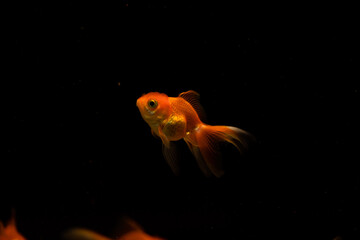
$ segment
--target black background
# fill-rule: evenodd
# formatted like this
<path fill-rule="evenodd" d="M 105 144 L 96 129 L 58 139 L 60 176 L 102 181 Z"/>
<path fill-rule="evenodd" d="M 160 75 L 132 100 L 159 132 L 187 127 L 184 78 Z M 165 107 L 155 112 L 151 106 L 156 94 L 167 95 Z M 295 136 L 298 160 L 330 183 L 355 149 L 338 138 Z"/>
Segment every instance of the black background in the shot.
<path fill-rule="evenodd" d="M 359 95 L 360 88 L 355 68 L 356 31 L 346 22 L 322 20 L 308 24 L 293 23 L 284 19 L 280 23 L 270 23 L 265 19 L 258 25 L 251 19 L 241 17 L 245 10 L 218 13 L 214 11 L 181 11 L 129 13 L 123 1 L 116 4 L 72 4 L 15 6 L 9 20 L 10 33 L 5 36 L 10 42 L 5 48 L 10 50 L 2 83 L 4 122 L 2 132 L 4 156 L 1 161 L 1 218 L 5 221 L 9 218 L 11 209 L 15 209 L 19 231 L 29 239 L 59 239 L 64 230 L 74 227 L 87 227 L 108 236 L 115 236 L 121 216 L 128 216 L 139 222 L 149 234 L 172 239 L 330 239 L 340 235 L 345 239 L 358 239 L 360 230 L 358 151 Z M 217 179 L 202 176 L 185 144 L 180 144 L 186 166 L 181 177 L 174 177 L 162 156 L 160 141 L 151 135 L 150 129 L 142 119 L 135 104 L 138 97 L 147 92 L 158 91 L 173 96 L 191 89 L 200 93 L 202 104 L 208 116 L 207 124 L 236 126 L 252 133 L 258 140 L 243 157 L 232 148 L 224 145 L 224 157 L 227 168 L 224 177 Z"/>

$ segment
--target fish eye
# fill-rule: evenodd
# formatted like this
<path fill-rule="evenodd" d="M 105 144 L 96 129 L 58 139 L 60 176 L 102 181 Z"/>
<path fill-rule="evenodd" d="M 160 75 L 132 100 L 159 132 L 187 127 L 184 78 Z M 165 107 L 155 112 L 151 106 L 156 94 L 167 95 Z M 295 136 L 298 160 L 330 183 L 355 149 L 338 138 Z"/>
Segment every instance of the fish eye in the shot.
<path fill-rule="evenodd" d="M 156 108 L 158 104 L 156 100 L 154 99 L 150 99 L 148 102 L 148 106 L 151 108 Z"/>

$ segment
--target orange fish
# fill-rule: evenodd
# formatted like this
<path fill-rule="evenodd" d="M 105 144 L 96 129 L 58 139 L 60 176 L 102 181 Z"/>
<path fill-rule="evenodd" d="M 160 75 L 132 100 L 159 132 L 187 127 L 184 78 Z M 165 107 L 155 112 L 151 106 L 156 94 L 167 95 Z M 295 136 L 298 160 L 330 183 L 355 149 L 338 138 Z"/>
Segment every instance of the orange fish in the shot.
<path fill-rule="evenodd" d="M 13 214 L 10 220 L 6 226 L 6 228 L 0 220 L 0 240 L 26 240 L 17 230 L 15 220 L 14 214 Z"/>
<path fill-rule="evenodd" d="M 152 134 L 161 138 L 163 145 L 163 153 L 165 158 L 175 174 L 179 174 L 177 154 L 175 152 L 175 145 L 171 142 L 184 139 L 192 153 L 195 157 L 200 168 L 205 175 L 209 176 L 213 173 L 216 177 L 220 177 L 224 174 L 218 143 L 224 141 L 231 143 L 241 152 L 248 147 L 247 141 L 252 138 L 251 134 L 239 128 L 228 126 L 214 126 L 208 125 L 203 122 L 205 115 L 199 101 L 199 94 L 191 90 L 182 93 L 177 97 L 169 97 L 165 94 L 156 92 L 151 92 L 140 97 L 137 101 L 137 105 L 143 119 L 147 122 L 151 129 Z"/>
<path fill-rule="evenodd" d="M 115 240 L 165 240 L 165 239 L 148 235 L 136 222 L 130 219 L 125 219 L 122 226 L 120 226 L 124 229 L 118 235 L 120 236 L 115 238 Z M 112 240 L 112 239 L 99 234 L 90 230 L 80 228 L 76 228 L 68 231 L 63 236 L 65 240 Z"/>

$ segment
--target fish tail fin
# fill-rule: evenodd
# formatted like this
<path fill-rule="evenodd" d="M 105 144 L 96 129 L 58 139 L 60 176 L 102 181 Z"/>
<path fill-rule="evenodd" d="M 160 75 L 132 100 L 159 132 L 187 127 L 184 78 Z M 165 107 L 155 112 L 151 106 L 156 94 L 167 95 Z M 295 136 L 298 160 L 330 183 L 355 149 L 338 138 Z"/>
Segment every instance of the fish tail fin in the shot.
<path fill-rule="evenodd" d="M 224 172 L 222 164 L 221 155 L 219 149 L 219 142 L 227 141 L 233 145 L 242 153 L 248 148 L 248 144 L 249 140 L 253 138 L 251 134 L 241 129 L 235 127 L 227 126 L 214 126 L 202 124 L 196 132 L 196 141 L 203 159 L 213 174 L 217 177 L 221 177 Z"/>

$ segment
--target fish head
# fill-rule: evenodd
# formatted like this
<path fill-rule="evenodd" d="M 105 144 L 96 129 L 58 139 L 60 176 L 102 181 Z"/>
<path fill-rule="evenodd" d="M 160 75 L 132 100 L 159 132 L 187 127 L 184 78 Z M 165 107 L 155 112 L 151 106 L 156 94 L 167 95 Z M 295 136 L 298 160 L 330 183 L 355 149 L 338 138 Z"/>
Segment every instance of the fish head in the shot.
<path fill-rule="evenodd" d="M 170 108 L 169 99 L 167 95 L 162 93 L 155 92 L 151 92 L 141 96 L 141 97 L 137 99 L 137 103 L 136 104 L 138 108 L 143 119 L 151 126 L 155 125 L 160 123 L 170 115 Z"/>

